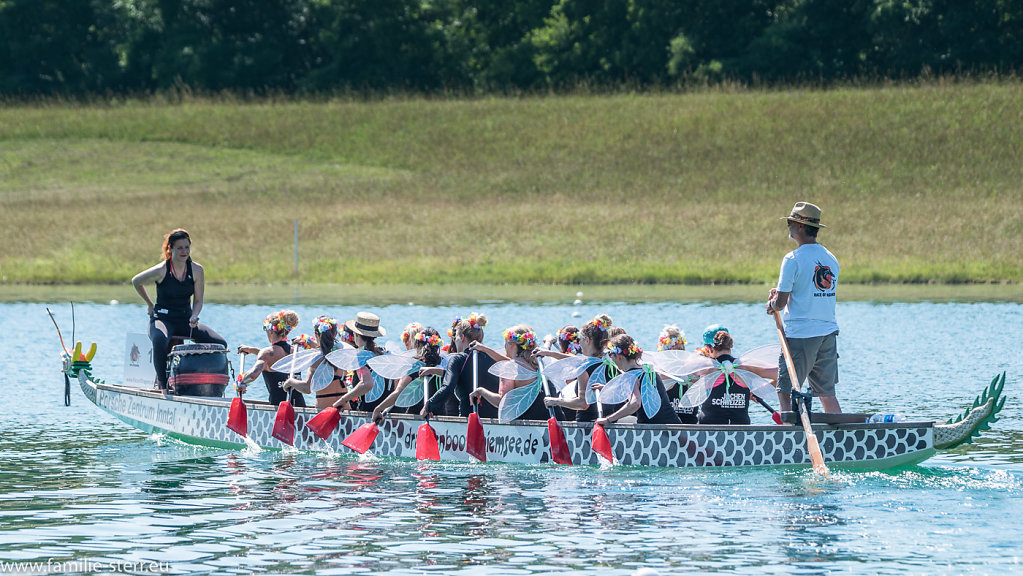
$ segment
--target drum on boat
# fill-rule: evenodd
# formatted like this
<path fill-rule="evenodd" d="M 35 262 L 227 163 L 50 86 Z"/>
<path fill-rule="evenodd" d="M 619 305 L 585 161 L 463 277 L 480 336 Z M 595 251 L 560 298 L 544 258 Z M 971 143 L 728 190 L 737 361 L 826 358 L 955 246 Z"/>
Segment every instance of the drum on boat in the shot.
<path fill-rule="evenodd" d="M 168 383 L 176 394 L 184 396 L 223 397 L 225 389 L 229 381 L 229 371 L 226 346 L 218 344 L 184 344 L 173 347 L 170 356 Z"/>

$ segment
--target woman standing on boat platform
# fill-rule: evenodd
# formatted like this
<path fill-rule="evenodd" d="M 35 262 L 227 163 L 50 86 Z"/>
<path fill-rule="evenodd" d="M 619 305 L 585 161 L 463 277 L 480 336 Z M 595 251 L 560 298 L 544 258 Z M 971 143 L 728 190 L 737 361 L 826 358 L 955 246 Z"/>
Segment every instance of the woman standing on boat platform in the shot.
<path fill-rule="evenodd" d="M 241 384 L 246 386 L 262 374 L 268 393 L 269 402 L 274 405 L 278 405 L 286 399 L 286 392 L 281 388 L 281 384 L 288 378 L 287 374 L 274 371 L 271 367 L 275 363 L 291 353 L 292 347 L 288 340 L 288 334 L 299 324 L 299 318 L 296 312 L 289 310 L 284 310 L 269 314 L 262 324 L 270 345 L 261 349 L 251 346 L 242 345 L 238 347 L 237 352 L 245 354 L 257 354 L 257 359 L 251 370 L 242 376 Z"/>
<path fill-rule="evenodd" d="M 190 258 L 190 237 L 185 229 L 175 229 L 166 235 L 162 248 L 164 261 L 134 276 L 131 283 L 147 305 L 147 314 L 150 319 L 149 335 L 153 345 L 153 359 L 158 388 L 167 389 L 167 357 L 172 339 L 190 338 L 193 342 L 226 345 L 226 340 L 207 326 L 199 323 L 199 315 L 203 307 L 204 291 L 204 268 Z M 145 285 L 156 283 L 156 303 L 152 302 Z"/>

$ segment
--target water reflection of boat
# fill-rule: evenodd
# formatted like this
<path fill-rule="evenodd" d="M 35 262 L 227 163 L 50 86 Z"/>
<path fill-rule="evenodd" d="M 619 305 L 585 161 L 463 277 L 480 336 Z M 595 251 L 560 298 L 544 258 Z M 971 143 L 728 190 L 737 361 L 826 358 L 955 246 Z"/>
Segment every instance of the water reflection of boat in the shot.
<path fill-rule="evenodd" d="M 810 466 L 802 428 L 794 425 L 711 426 L 618 424 L 607 427 L 616 458 L 623 465 L 670 467 L 764 466 Z M 1005 373 L 996 378 L 958 419 L 946 423 L 911 421 L 889 423 L 843 422 L 818 414 L 813 427 L 828 466 L 878 469 L 921 462 L 939 451 L 968 442 L 995 421 L 1005 399 L 1002 395 Z M 77 379 L 87 399 L 126 423 L 149 433 L 161 433 L 188 443 L 218 447 L 245 448 L 244 439 L 226 427 L 230 399 L 183 396 L 105 383 L 93 377 L 88 362 L 71 362 L 65 358 L 65 374 Z M 483 418 L 487 441 L 487 461 L 537 464 L 550 462 L 546 421 L 519 421 L 503 424 Z M 340 441 L 369 420 L 369 413 L 344 412 L 337 430 L 325 442 L 304 425 L 317 411 L 312 408 L 297 408 L 295 447 L 300 450 L 350 452 Z M 383 422 L 371 451 L 379 457 L 414 458 L 417 427 L 423 422 L 417 416 L 397 414 Z M 472 458 L 466 453 L 466 419 L 453 417 L 438 417 L 430 420 L 439 438 L 441 460 L 468 461 Z M 248 435 L 252 442 L 264 448 L 280 449 L 286 446 L 271 435 L 276 408 L 263 401 L 248 401 Z M 562 423 L 574 464 L 596 465 L 600 463 L 590 444 L 591 424 L 566 422 Z"/>

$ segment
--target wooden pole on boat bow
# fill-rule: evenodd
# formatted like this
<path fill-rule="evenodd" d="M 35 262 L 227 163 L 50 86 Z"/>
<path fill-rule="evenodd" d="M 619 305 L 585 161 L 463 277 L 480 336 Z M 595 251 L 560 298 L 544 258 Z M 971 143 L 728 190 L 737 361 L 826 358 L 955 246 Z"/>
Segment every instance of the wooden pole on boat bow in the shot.
<path fill-rule="evenodd" d="M 818 441 L 812 428 L 808 412 L 804 403 L 800 403 L 800 417 L 807 441 L 807 449 L 809 453 L 814 471 L 822 475 L 829 476 L 829 471 L 825 463 Z M 796 392 L 800 392 L 800 384 L 797 380 L 797 374 L 787 342 L 781 317 L 776 311 L 772 311 L 776 324 L 777 332 L 792 385 Z"/>

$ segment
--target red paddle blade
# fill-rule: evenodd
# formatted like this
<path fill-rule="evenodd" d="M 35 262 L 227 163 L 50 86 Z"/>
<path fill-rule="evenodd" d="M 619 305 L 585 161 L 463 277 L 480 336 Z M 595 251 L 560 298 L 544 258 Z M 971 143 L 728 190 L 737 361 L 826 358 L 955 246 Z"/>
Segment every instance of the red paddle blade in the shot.
<path fill-rule="evenodd" d="M 603 426 L 599 424 L 595 424 L 593 428 L 591 441 L 593 450 L 602 457 L 610 462 L 614 462 L 614 455 L 609 438 Z"/>
<path fill-rule="evenodd" d="M 416 443 L 416 460 L 430 460 L 439 461 L 439 448 L 436 434 L 428 422 L 424 422 L 418 429 Z"/>
<path fill-rule="evenodd" d="M 778 425 L 782 425 L 783 423 L 779 412 L 773 412 L 772 415 L 772 420 Z"/>
<path fill-rule="evenodd" d="M 278 407 L 272 432 L 272 436 L 289 445 L 294 445 L 295 427 L 295 412 L 290 402 L 284 401 Z"/>
<path fill-rule="evenodd" d="M 340 418 L 340 413 L 335 407 L 328 407 L 320 412 L 306 423 L 306 427 L 313 431 L 316 435 L 325 440 L 331 435 L 338 425 Z"/>
<path fill-rule="evenodd" d="M 548 428 L 552 458 L 557 464 L 572 465 L 571 454 L 563 430 L 555 417 L 551 417 L 548 421 Z"/>
<path fill-rule="evenodd" d="M 473 412 L 468 417 L 466 445 L 466 451 L 478 460 L 484 463 L 487 459 L 486 452 L 486 441 L 483 428 L 477 413 Z"/>
<path fill-rule="evenodd" d="M 246 407 L 241 397 L 236 397 L 232 399 L 226 426 L 231 430 L 244 437 L 247 436 L 247 412 Z"/>
<path fill-rule="evenodd" d="M 361 426 L 343 440 L 341 444 L 363 455 L 371 446 L 379 431 L 378 426 L 372 421 Z"/>

